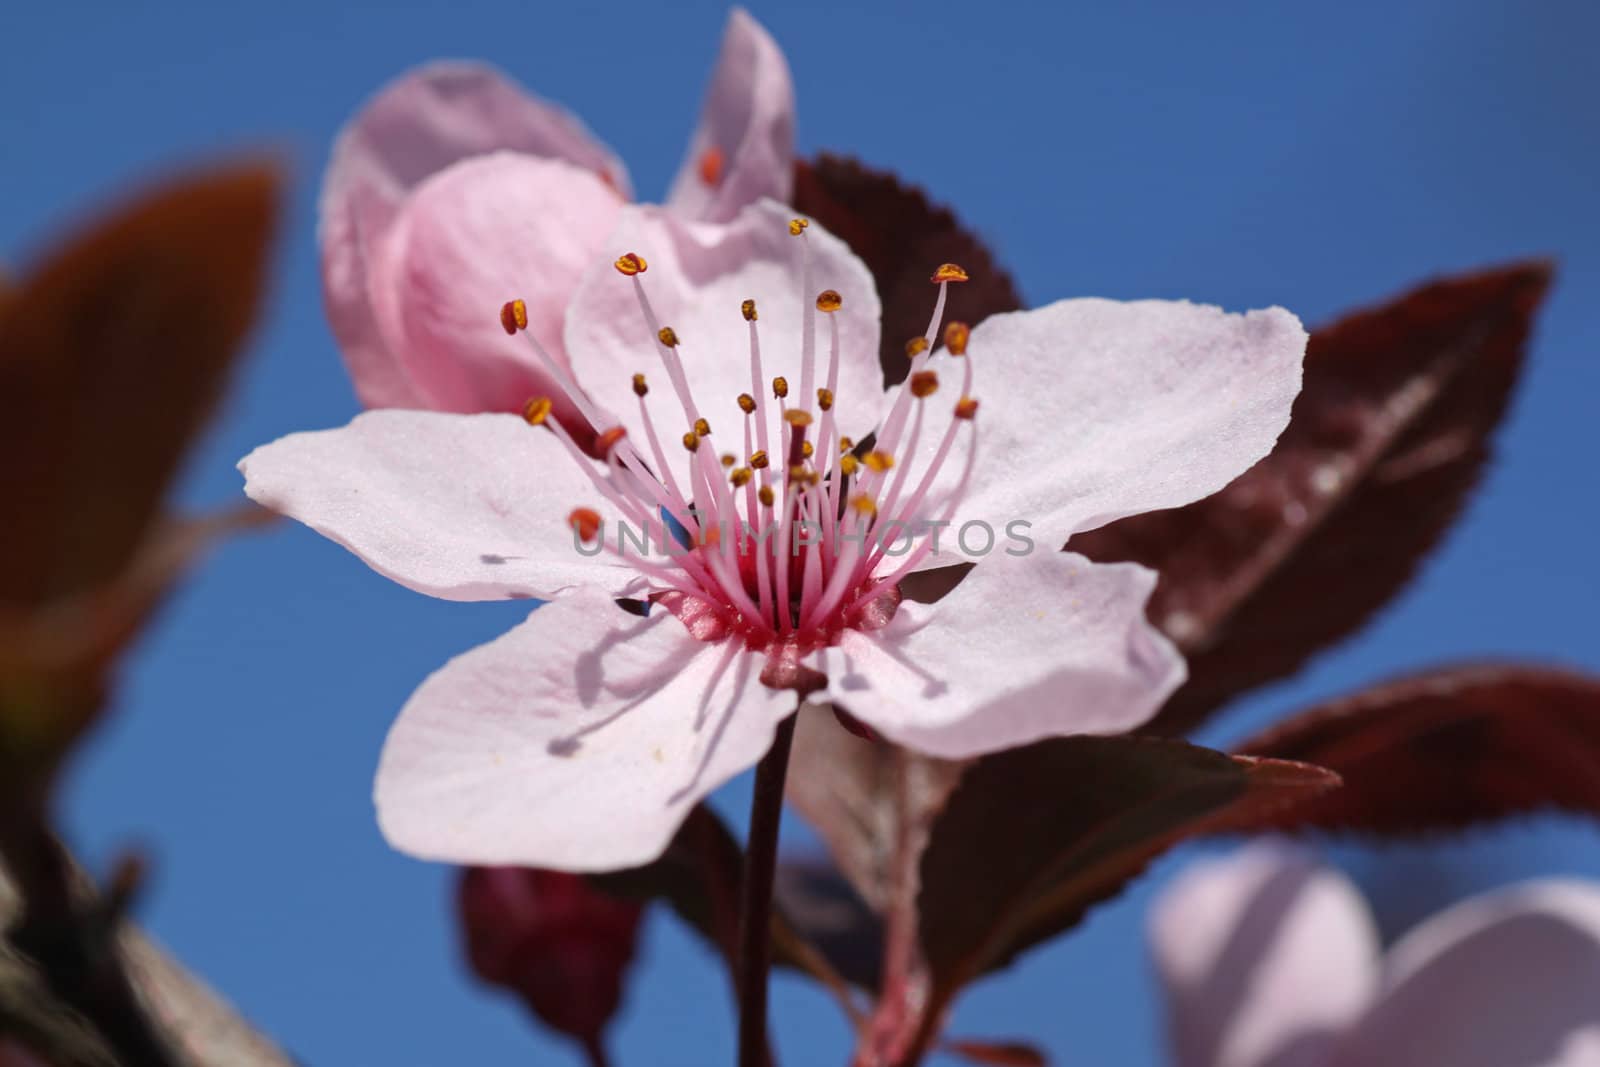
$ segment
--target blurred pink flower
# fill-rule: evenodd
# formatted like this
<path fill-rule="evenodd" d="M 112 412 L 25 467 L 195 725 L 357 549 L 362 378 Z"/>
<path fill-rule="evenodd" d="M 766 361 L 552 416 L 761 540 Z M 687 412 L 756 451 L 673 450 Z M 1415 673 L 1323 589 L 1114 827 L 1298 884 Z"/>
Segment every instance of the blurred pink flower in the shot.
<path fill-rule="evenodd" d="M 567 111 L 530 95 L 490 66 L 440 61 L 414 70 L 384 88 L 346 126 L 335 143 L 321 194 L 320 245 L 326 310 L 360 398 L 366 406 L 465 412 L 514 411 L 534 392 L 558 395 L 548 375 L 482 311 L 500 305 L 507 292 L 525 292 L 531 322 L 562 367 L 569 363 L 561 339 L 565 308 L 585 267 L 596 259 L 631 192 L 626 171 L 615 155 Z M 787 200 L 792 182 L 793 96 L 788 70 L 779 48 L 753 18 L 736 8 L 730 17 L 699 125 L 665 207 L 686 220 L 725 222 L 761 196 Z"/>
<path fill-rule="evenodd" d="M 388 740 L 376 784 L 380 824 L 396 847 L 428 859 L 588 870 L 632 866 L 656 857 L 696 800 L 759 759 L 800 692 L 816 690 L 890 740 L 941 756 L 963 757 L 1058 734 L 1123 732 L 1146 720 L 1185 676 L 1178 652 L 1143 616 L 1156 575 L 1134 564 L 1102 565 L 1057 549 L 1071 534 L 1138 512 L 1178 506 L 1215 492 L 1272 448 L 1299 388 L 1305 331 L 1281 308 L 1240 315 L 1182 302 L 1079 299 L 940 330 L 946 289 L 962 272 L 941 266 L 934 312 L 905 387 L 881 388 L 878 301 L 868 269 L 840 241 L 763 200 L 719 227 L 692 223 L 666 208 L 624 207 L 613 237 L 621 260 L 593 265 L 573 294 L 564 334 L 574 379 L 565 391 L 600 434 L 605 460 L 589 460 L 537 400 L 523 418 L 378 410 L 338 430 L 293 435 L 256 450 L 241 463 L 250 496 L 344 544 L 377 570 L 418 591 L 450 599 L 549 598 L 519 627 L 438 670 L 409 701 Z M 936 604 L 901 602 L 898 584 L 909 572 L 974 559 L 978 566 Z M 668 512 L 700 547 L 667 555 L 622 541 L 614 521 L 656 530 Z M 641 619 L 614 603 L 622 596 L 647 597 L 657 608 Z M 875 451 L 858 456 L 847 445 L 875 430 Z M 645 380 L 652 358 L 666 374 Z M 502 315 L 517 333 L 514 303 Z"/>
<path fill-rule="evenodd" d="M 1454 906 L 1428 919 L 1385 952 L 1364 901 L 1347 878 L 1287 844 L 1261 843 L 1186 870 L 1153 908 L 1151 931 L 1156 966 L 1166 990 L 1171 1037 L 1178 1067 L 1589 1067 L 1600 1062 L 1600 887 L 1576 880 L 1545 880 L 1502 889 Z"/>

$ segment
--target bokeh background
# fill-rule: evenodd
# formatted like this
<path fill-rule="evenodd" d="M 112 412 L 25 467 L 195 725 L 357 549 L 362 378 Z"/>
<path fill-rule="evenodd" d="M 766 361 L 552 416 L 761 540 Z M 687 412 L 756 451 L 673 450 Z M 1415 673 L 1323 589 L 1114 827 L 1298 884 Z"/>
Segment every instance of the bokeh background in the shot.
<path fill-rule="evenodd" d="M 1580 0 L 1313 5 L 1039 4 L 753 5 L 788 53 L 798 90 L 801 148 L 847 151 L 925 186 L 991 241 L 1032 303 L 1069 295 L 1188 297 L 1240 308 L 1282 303 L 1313 325 L 1433 275 L 1537 253 L 1558 256 L 1561 270 L 1492 471 L 1461 525 L 1407 593 L 1362 636 L 1223 718 L 1205 737 L 1219 743 L 1296 706 L 1415 666 L 1482 655 L 1530 657 L 1598 670 L 1595 433 L 1600 393 L 1600 149 L 1599 6 Z M 66 801 L 73 840 L 96 863 L 128 842 L 150 847 L 159 867 L 143 919 L 307 1064 L 579 1063 L 556 1039 L 534 1031 L 511 1002 L 473 987 L 460 964 L 450 916 L 451 871 L 390 853 L 373 824 L 368 789 L 391 715 L 432 667 L 512 625 L 526 608 L 429 602 L 377 577 L 328 541 L 288 526 L 226 547 L 189 585 L 139 652 L 117 714 L 75 768 Z M 368 94 L 410 65 L 437 56 L 485 57 L 578 113 L 623 155 L 643 197 L 662 194 L 693 122 L 726 9 L 715 3 L 557 5 L 494 0 L 239 4 L 195 2 L 14 4 L 0 18 L 0 257 L 14 264 L 94 202 L 177 161 L 265 143 L 293 160 L 297 176 L 269 322 L 229 408 L 187 477 L 185 502 L 210 506 L 238 500 L 237 457 L 280 433 L 344 423 L 358 408 L 321 315 L 314 237 L 316 187 L 334 131 Z M 1192 849 L 1174 856 L 1079 931 L 970 992 L 955 1012 L 954 1034 L 1033 1038 L 1065 1064 L 1155 1064 L 1164 1061 L 1159 1005 L 1142 939 L 1148 901 Z M 1591 825 L 1550 817 L 1421 847 L 1336 845 L 1330 852 L 1373 890 L 1386 932 L 1397 932 L 1443 903 L 1490 885 L 1550 872 L 1600 876 L 1600 836 Z M 727 988 L 716 961 L 666 915 L 651 921 L 615 1044 L 622 1065 L 731 1063 L 733 1030 Z M 841 1063 L 849 1035 L 830 1002 L 796 979 L 777 979 L 776 1034 L 789 1064 Z M 749 785 L 738 781 L 717 802 L 740 823 Z M 816 848 L 802 825 L 790 825 L 789 845 Z"/>

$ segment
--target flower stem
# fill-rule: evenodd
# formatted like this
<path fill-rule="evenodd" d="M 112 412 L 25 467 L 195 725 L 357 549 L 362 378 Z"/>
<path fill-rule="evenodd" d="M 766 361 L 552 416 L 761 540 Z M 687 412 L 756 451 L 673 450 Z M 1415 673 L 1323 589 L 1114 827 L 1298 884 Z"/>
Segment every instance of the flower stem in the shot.
<path fill-rule="evenodd" d="M 783 795 L 797 715 L 791 714 L 779 724 L 773 745 L 757 765 L 744 870 L 740 916 L 737 979 L 739 1011 L 738 1066 L 743 1067 L 767 1067 L 769 1060 L 767 1041 L 768 974 L 772 957 L 771 930 L 772 902 Z"/>

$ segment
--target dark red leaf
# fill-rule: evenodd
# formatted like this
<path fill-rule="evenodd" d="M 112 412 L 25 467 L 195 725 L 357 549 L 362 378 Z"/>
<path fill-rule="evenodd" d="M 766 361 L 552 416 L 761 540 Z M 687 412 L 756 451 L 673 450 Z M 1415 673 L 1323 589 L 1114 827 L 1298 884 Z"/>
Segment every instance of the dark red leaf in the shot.
<path fill-rule="evenodd" d="M 783 860 L 778 865 L 775 900 L 788 921 L 828 962 L 842 978 L 863 989 L 877 989 L 881 976 L 884 931 L 881 918 L 863 901 L 854 887 L 827 860 Z"/>
<path fill-rule="evenodd" d="M 1337 829 L 1383 834 L 1409 834 L 1447 830 L 1545 809 L 1600 816 L 1600 679 L 1529 665 L 1480 664 L 1433 670 L 1395 681 L 1304 711 L 1246 743 L 1240 749 L 1252 755 L 1315 762 L 1341 774 L 1344 788 L 1280 812 L 1264 813 L 1233 828 L 1245 831 Z"/>
<path fill-rule="evenodd" d="M 991 1067 L 1047 1067 L 1049 1061 L 1043 1052 L 1033 1046 L 1018 1042 L 997 1042 L 973 1040 L 952 1040 L 942 1046 L 944 1050 L 974 1063 Z"/>
<path fill-rule="evenodd" d="M 538 1018 L 590 1050 L 595 1063 L 605 1062 L 601 1047 L 603 1032 L 620 1005 L 624 980 L 632 962 L 643 904 L 619 899 L 596 890 L 580 875 L 524 868 L 468 868 L 461 871 L 457 901 L 468 963 L 482 981 L 514 992 Z"/>
<path fill-rule="evenodd" d="M 275 169 L 249 162 L 170 182 L 87 229 L 26 275 L 0 307 L 0 457 L 0 498 L 7 501 L 7 521 L 0 525 L 0 602 L 35 605 L 101 587 L 118 575 L 146 540 L 180 462 L 215 404 L 260 302 L 280 185 Z"/>
<path fill-rule="evenodd" d="M 1530 262 L 1436 281 L 1382 307 L 1353 315 L 1313 334 L 1306 357 L 1304 386 L 1289 426 L 1273 453 L 1219 494 L 1185 508 L 1131 518 L 1073 539 L 1071 547 L 1099 560 L 1137 560 L 1161 573 L 1150 616 L 1183 648 L 1191 675 L 1149 730 L 1174 734 L 1190 730 L 1235 694 L 1294 673 L 1309 656 L 1352 633 L 1399 591 L 1455 519 L 1490 456 L 1489 442 L 1517 379 L 1533 318 L 1552 278 L 1548 263 Z"/>
<path fill-rule="evenodd" d="M 928 280 L 932 270 L 943 262 L 956 262 L 968 270 L 969 282 L 950 287 L 946 317 L 973 325 L 992 314 L 1019 309 L 1022 303 L 1007 272 L 999 266 L 985 244 L 961 224 L 950 210 L 930 203 L 923 191 L 903 185 L 892 173 L 870 169 L 854 161 L 823 153 L 815 161 L 796 161 L 793 206 L 847 242 L 873 273 L 883 308 L 881 357 L 888 382 L 900 381 L 908 370 L 904 343 L 923 334 L 933 307 L 934 291 Z"/>
<path fill-rule="evenodd" d="M 1154 738 L 1081 736 L 1054 739 L 990 756 L 968 769 L 933 830 L 921 864 L 920 939 L 933 980 L 935 1009 L 960 987 L 1030 947 L 1077 924 L 1091 906 L 1116 894 L 1156 856 L 1181 840 L 1262 811 L 1299 802 L 1337 785 L 1336 774 L 1305 764 L 1232 757 L 1182 742 Z"/>

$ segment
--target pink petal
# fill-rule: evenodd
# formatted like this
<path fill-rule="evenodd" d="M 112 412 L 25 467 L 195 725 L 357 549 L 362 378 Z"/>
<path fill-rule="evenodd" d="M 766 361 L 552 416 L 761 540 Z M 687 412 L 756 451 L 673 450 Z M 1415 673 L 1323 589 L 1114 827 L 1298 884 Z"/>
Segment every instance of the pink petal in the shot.
<path fill-rule="evenodd" d="M 648 406 L 658 431 L 670 445 L 690 423 L 661 363 L 655 334 L 641 313 L 632 281 L 612 268 L 611 261 L 626 251 L 644 256 L 649 269 L 638 277 L 661 324 L 674 328 L 693 398 L 713 429 L 713 443 L 721 450 L 741 451 L 744 416 L 737 405 L 738 394 L 752 391 L 748 331 L 739 306 L 747 298 L 756 300 L 766 396 L 771 410 L 770 379 L 786 375 L 794 404 L 801 382 L 802 309 L 827 287 L 843 296 L 843 309 L 834 313 L 842 337 L 836 413 L 843 433 L 862 435 L 876 424 L 883 396 L 877 352 L 880 307 L 870 271 L 840 241 L 814 224 L 806 231 L 812 258 L 812 293 L 803 294 L 801 239 L 788 234 L 789 212 L 769 200 L 745 209 L 728 225 L 689 223 L 660 207 L 625 207 L 604 262 L 585 277 L 567 313 L 566 346 L 580 385 L 605 408 L 619 416 L 637 442 L 642 440 L 631 376 L 642 371 L 649 379 Z M 827 316 L 817 312 L 815 386 L 825 385 L 829 338 Z"/>
<path fill-rule="evenodd" d="M 335 143 L 322 188 L 320 231 L 325 303 L 332 326 L 363 403 L 369 406 L 428 406 L 427 397 L 377 332 L 368 298 L 367 274 L 370 249 L 388 228 L 411 189 L 436 172 L 460 160 L 502 148 L 569 161 L 599 173 L 625 197 L 629 196 L 626 173 L 615 157 L 566 111 L 533 97 L 488 65 L 443 61 L 415 69 L 386 86 L 344 127 Z"/>
<path fill-rule="evenodd" d="M 376 798 L 381 828 L 394 847 L 422 858 L 463 863 L 596 871 L 639 865 L 659 856 L 686 813 L 699 799 L 760 758 L 770 745 L 776 724 L 795 707 L 793 694 L 767 690 L 755 681 L 761 664 L 737 645 L 694 642 L 673 615 L 659 610 L 646 620 L 624 612 L 596 591 L 581 590 L 542 607 L 509 634 L 454 659 L 420 686 L 391 731 L 378 772 Z"/>
<path fill-rule="evenodd" d="M 1179 506 L 1215 493 L 1269 452 L 1286 424 L 1299 386 L 1306 335 L 1295 316 L 1277 308 L 1240 315 L 1182 302 L 1075 299 L 1028 311 L 992 316 L 972 330 L 968 357 L 974 360 L 978 456 L 970 488 L 957 511 L 957 521 L 982 519 L 998 528 L 1014 519 L 1028 520 L 1041 540 L 1050 543 L 1128 515 Z M 951 405 L 938 404 L 928 409 L 932 428 L 918 453 L 931 452 Z M 949 462 L 936 485 L 951 488 L 960 477 L 960 462 Z M 948 383 L 960 369 L 941 357 L 934 364 Z"/>
<path fill-rule="evenodd" d="M 719 222 L 731 220 L 742 208 L 765 197 L 787 203 L 792 189 L 794 125 L 794 96 L 789 70 L 781 50 L 761 25 L 743 9 L 736 8 L 730 13 L 721 49 L 699 123 L 667 201 L 674 211 L 693 218 Z"/>
<path fill-rule="evenodd" d="M 414 191 L 369 260 L 369 289 L 379 331 L 433 408 L 461 412 L 516 411 L 533 395 L 564 395 L 539 364 L 526 336 L 505 334 L 499 312 L 506 301 L 520 297 L 527 303 L 528 329 L 560 363 L 567 361 L 560 340 L 565 308 L 584 271 L 600 257 L 621 205 L 613 192 L 592 173 L 568 163 L 509 153 L 494 153 L 457 163 L 426 180 Z"/>
<path fill-rule="evenodd" d="M 377 571 L 419 592 L 452 600 L 547 598 L 581 585 L 591 585 L 621 596 L 637 576 L 607 556 L 585 557 L 577 551 L 566 517 L 575 506 L 601 503 L 591 483 L 550 434 L 509 415 L 464 416 L 393 410 L 363 413 L 343 429 L 289 435 L 256 450 L 239 463 L 251 499 L 302 522 L 354 552 Z"/>
<path fill-rule="evenodd" d="M 830 698 L 884 735 L 907 746 L 937 756 L 961 759 L 1055 735 L 1123 733 L 1147 720 L 1185 677 L 1184 663 L 1169 642 L 1145 620 L 1144 606 L 1156 581 L 1155 573 L 1133 564 L 1099 565 L 1072 554 L 1041 549 L 1016 558 L 996 547 L 950 594 L 931 606 L 905 601 L 889 625 L 871 634 L 852 632 L 822 656 Z"/>
<path fill-rule="evenodd" d="M 1170 1034 L 1178 1067 L 1321 1067 L 1340 1032 L 1371 1002 L 1377 983 L 1378 934 L 1357 890 L 1341 873 L 1318 865 L 1306 851 L 1275 843 L 1262 843 L 1187 868 L 1163 893 L 1152 911 L 1150 934 L 1155 964 L 1166 991 Z"/>
<path fill-rule="evenodd" d="M 1574 880 L 1547 880 L 1502 890 L 1462 903 L 1432 918 L 1401 940 L 1386 961 L 1383 995 L 1330 1062 L 1328 1067 L 1409 1067 L 1416 1064 L 1448 1064 L 1452 1067 L 1505 1067 L 1512 1064 L 1548 1067 L 1587 1067 L 1599 1061 L 1600 1043 L 1600 887 Z"/>

